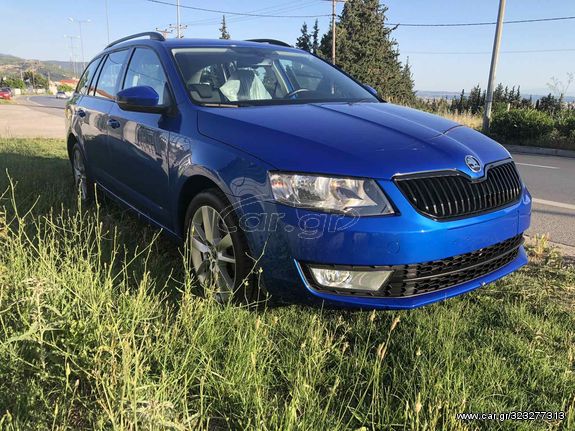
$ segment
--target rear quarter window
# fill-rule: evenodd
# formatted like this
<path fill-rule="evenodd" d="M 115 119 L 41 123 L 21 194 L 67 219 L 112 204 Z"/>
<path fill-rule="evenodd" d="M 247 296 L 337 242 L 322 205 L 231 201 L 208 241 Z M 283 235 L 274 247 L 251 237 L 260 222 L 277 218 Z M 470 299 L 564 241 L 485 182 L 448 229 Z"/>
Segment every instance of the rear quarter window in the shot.
<path fill-rule="evenodd" d="M 88 89 L 91 82 L 95 74 L 99 64 L 102 58 L 97 58 L 88 65 L 78 83 L 76 90 L 77 93 L 84 95 L 88 94 Z"/>
<path fill-rule="evenodd" d="M 99 75 L 99 76 L 95 91 L 95 96 L 114 100 L 116 95 L 122 71 L 127 60 L 128 50 L 123 50 L 121 51 L 113 52 L 107 57 Z"/>

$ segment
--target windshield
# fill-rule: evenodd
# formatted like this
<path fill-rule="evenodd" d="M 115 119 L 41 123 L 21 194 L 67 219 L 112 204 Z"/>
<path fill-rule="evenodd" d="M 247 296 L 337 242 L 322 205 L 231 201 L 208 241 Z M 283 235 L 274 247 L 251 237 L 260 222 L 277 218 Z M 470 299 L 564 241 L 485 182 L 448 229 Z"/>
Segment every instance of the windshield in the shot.
<path fill-rule="evenodd" d="M 197 102 L 208 106 L 233 105 L 261 105 L 330 102 L 379 102 L 376 98 L 362 86 L 323 61 L 309 54 L 265 48 L 229 47 L 217 47 L 215 48 L 190 48 L 174 49 L 173 54 L 192 98 Z"/>

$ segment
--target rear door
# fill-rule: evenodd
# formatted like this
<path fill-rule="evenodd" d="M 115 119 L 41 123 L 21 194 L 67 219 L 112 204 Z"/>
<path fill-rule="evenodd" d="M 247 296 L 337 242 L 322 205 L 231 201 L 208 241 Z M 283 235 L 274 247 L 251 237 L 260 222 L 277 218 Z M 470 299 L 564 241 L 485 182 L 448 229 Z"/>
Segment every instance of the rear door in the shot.
<path fill-rule="evenodd" d="M 164 226 L 170 226 L 169 207 L 168 152 L 169 132 L 178 126 L 174 118 L 168 114 L 124 111 L 115 103 L 110 113 L 110 120 L 117 127 L 109 129 L 109 146 L 113 167 L 112 174 L 121 190 L 121 197 Z M 172 99 L 170 87 L 160 59 L 152 49 L 144 47 L 136 47 L 133 52 L 126 71 L 122 89 L 138 86 L 150 86 L 159 94 L 159 105 L 172 105 Z"/>
<path fill-rule="evenodd" d="M 92 82 L 96 81 L 100 65 L 102 61 L 102 56 L 91 62 L 85 70 L 80 80 L 75 94 L 70 102 L 69 117 L 71 117 L 72 127 L 83 148 L 90 174 L 93 178 L 98 179 L 98 170 L 95 163 L 98 158 L 98 154 L 94 152 L 105 143 L 105 129 L 103 138 L 99 129 L 97 112 L 101 109 L 105 109 L 89 94 L 93 91 Z"/>

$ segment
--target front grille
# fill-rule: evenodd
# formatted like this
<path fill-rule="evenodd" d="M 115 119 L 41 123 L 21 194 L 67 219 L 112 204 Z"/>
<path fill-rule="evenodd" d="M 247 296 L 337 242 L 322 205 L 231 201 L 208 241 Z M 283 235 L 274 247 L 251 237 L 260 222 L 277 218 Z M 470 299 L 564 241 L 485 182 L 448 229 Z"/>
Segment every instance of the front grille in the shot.
<path fill-rule="evenodd" d="M 506 162 L 486 168 L 486 175 L 482 178 L 475 181 L 460 173 L 454 172 L 432 174 L 431 176 L 398 177 L 395 181 L 402 192 L 414 207 L 421 213 L 429 217 L 440 220 L 464 217 L 500 208 L 515 202 L 520 198 L 522 187 L 521 180 L 513 162 Z"/>
<path fill-rule="evenodd" d="M 317 290 L 343 294 L 382 297 L 408 297 L 440 290 L 455 286 L 478 278 L 493 272 L 513 261 L 518 256 L 519 248 L 523 242 L 523 235 L 518 235 L 497 244 L 468 253 L 447 258 L 417 264 L 389 266 L 378 266 L 377 269 L 394 271 L 390 281 L 378 291 L 371 293 L 356 293 L 349 291 L 326 289 L 319 286 L 312 286 Z M 308 280 L 313 280 L 309 271 L 305 271 Z"/>

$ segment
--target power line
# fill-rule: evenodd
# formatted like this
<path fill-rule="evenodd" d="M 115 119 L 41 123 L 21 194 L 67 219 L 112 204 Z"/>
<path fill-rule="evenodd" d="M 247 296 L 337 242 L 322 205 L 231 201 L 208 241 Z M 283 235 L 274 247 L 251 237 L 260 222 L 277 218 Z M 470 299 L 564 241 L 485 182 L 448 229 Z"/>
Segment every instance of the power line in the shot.
<path fill-rule="evenodd" d="M 495 25 L 498 23 L 495 21 L 491 22 L 486 22 L 464 23 L 438 23 L 434 24 L 430 23 L 386 23 L 387 25 L 392 26 L 415 27 L 454 27 L 477 26 L 486 26 Z M 556 21 L 571 20 L 575 19 L 575 16 L 566 16 L 562 17 L 558 17 L 544 18 L 534 19 L 514 20 L 504 21 L 503 24 L 519 24 L 524 23 L 547 22 Z"/>
<path fill-rule="evenodd" d="M 491 51 L 402 51 L 403 54 L 418 55 L 482 55 L 491 54 Z M 524 50 L 508 50 L 500 51 L 501 53 L 510 54 L 536 53 L 557 52 L 571 52 L 575 51 L 575 48 L 567 48 L 563 49 L 546 49 Z"/>
<path fill-rule="evenodd" d="M 264 14 L 260 14 L 245 12 L 235 12 L 202 8 L 185 5 L 180 5 L 181 8 L 189 9 L 198 11 L 215 13 L 229 15 L 245 16 L 256 17 L 279 18 L 311 18 L 326 17 L 331 16 L 331 14 L 315 15 L 284 15 Z M 145 0 L 152 3 L 167 5 L 172 6 L 177 6 L 177 4 L 161 0 Z"/>
<path fill-rule="evenodd" d="M 316 1 L 310 1 L 300 4 L 293 4 L 289 5 L 283 4 L 277 4 L 274 6 L 248 11 L 250 14 L 264 14 L 265 11 L 267 15 L 288 12 L 305 8 L 313 4 L 317 4 Z M 187 22 L 185 24 L 200 25 L 220 24 L 221 16 L 216 18 L 205 18 Z M 258 16 L 236 16 L 228 20 L 229 23 L 237 23 L 262 18 Z"/>
<path fill-rule="evenodd" d="M 310 18 L 331 17 L 333 14 L 299 15 L 288 15 L 266 14 L 262 14 L 246 12 L 236 12 L 196 7 L 187 5 L 180 5 L 181 8 L 213 13 L 241 16 L 268 18 Z M 387 25 L 392 26 L 415 27 L 454 27 L 477 26 L 486 26 L 497 25 L 496 21 L 484 22 L 454 23 L 386 23 Z M 565 16 L 561 17 L 557 17 L 530 19 L 514 20 L 503 21 L 503 24 L 514 24 L 529 23 L 574 20 L 575 16 Z M 171 6 L 176 6 L 178 4 L 163 0 L 144 0 L 153 3 Z"/>

